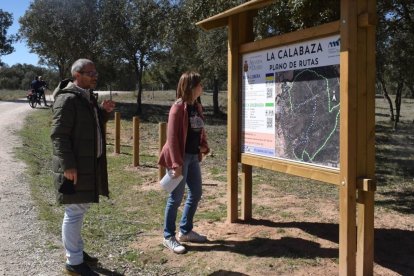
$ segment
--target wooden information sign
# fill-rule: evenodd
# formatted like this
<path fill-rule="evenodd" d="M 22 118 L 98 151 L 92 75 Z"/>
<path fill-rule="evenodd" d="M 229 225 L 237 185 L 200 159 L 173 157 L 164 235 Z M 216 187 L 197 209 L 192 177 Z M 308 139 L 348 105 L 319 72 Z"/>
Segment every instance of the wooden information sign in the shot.
<path fill-rule="evenodd" d="M 228 195 L 227 220 L 235 223 L 238 219 L 238 164 L 241 163 L 242 179 L 241 220 L 252 219 L 252 167 L 259 167 L 317 180 L 339 186 L 339 275 L 373 275 L 373 267 L 375 164 L 375 44 L 376 0 L 340 0 L 341 14 L 339 21 L 260 40 L 254 41 L 253 28 L 253 18 L 259 10 L 278 1 L 254 0 L 199 22 L 198 26 L 206 30 L 228 26 L 228 86 L 227 163 Z"/>

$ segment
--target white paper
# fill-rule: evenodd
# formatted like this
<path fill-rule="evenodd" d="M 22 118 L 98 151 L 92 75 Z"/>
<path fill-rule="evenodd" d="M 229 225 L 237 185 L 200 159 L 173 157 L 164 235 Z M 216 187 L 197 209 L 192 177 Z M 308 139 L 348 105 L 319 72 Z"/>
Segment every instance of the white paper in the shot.
<path fill-rule="evenodd" d="M 183 176 L 181 175 L 177 177 L 173 177 L 172 174 L 171 170 L 168 170 L 164 177 L 161 179 L 160 184 L 162 188 L 163 189 L 169 193 L 171 193 L 178 185 L 182 180 L 183 178 Z"/>

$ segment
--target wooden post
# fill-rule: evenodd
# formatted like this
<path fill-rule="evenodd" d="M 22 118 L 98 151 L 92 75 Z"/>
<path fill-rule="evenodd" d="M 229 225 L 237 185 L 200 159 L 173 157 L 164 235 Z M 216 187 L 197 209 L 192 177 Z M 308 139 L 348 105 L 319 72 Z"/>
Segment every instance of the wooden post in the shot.
<path fill-rule="evenodd" d="M 242 164 L 242 190 L 241 215 L 241 219 L 245 221 L 251 220 L 252 216 L 252 166 L 244 164 Z"/>
<path fill-rule="evenodd" d="M 135 116 L 133 118 L 133 165 L 134 167 L 139 166 L 139 143 L 140 135 L 139 133 L 140 121 L 139 117 Z"/>
<path fill-rule="evenodd" d="M 356 159 L 359 162 L 357 174 L 360 179 L 362 179 L 363 186 L 358 185 L 357 212 L 357 247 L 356 270 L 356 275 L 373 275 L 374 249 L 374 216 L 375 168 L 375 65 L 375 50 L 376 0 L 361 0 L 358 4 L 358 71 L 358 90 L 359 94 L 358 101 L 358 144 L 362 147 L 357 149 L 360 156 Z"/>
<path fill-rule="evenodd" d="M 358 196 L 357 205 L 358 209 L 357 232 L 357 250 L 356 271 L 356 275 L 362 276 L 365 275 L 373 275 L 374 249 L 374 197 L 375 187 L 366 189 L 360 188 L 358 190 Z M 369 179 L 364 179 L 365 182 Z"/>
<path fill-rule="evenodd" d="M 357 149 L 357 129 L 352 126 L 357 126 L 357 29 L 357 8 L 356 1 L 341 0 L 341 9 L 340 28 L 341 42 L 340 65 L 340 172 L 340 189 L 339 204 L 340 210 L 339 233 L 339 275 L 355 275 L 356 271 L 356 207 Z"/>
<path fill-rule="evenodd" d="M 166 141 L 166 135 L 167 127 L 167 123 L 163 122 L 161 123 L 159 123 L 159 151 L 160 153 Z M 161 166 L 159 166 L 158 175 L 158 179 L 161 180 L 165 174 L 165 168 Z"/>
<path fill-rule="evenodd" d="M 228 106 L 227 129 L 227 183 L 227 222 L 236 222 L 238 218 L 238 163 L 237 159 L 239 150 L 238 145 L 239 145 L 238 141 L 239 137 L 238 133 L 239 129 L 238 110 L 239 96 L 238 87 L 239 89 L 238 75 L 239 59 L 238 55 L 239 41 L 239 19 L 237 15 L 229 17 L 228 36 Z"/>
<path fill-rule="evenodd" d="M 374 212 L 375 170 L 375 51 L 376 0 L 340 0 L 341 16 L 339 23 L 327 24 L 314 33 L 311 28 L 304 32 L 313 37 L 323 37 L 339 24 L 341 46 L 340 57 L 340 169 L 338 173 L 317 170 L 318 175 L 315 179 L 324 178 L 327 182 L 339 185 L 339 206 L 340 210 L 339 233 L 339 275 L 373 275 Z M 227 179 L 228 183 L 227 192 L 227 221 L 232 222 L 237 221 L 238 211 L 237 207 L 238 195 L 238 162 L 242 162 L 242 196 L 242 218 L 251 216 L 251 166 L 259 166 L 312 178 L 316 174 L 305 167 L 277 161 L 258 161 L 240 153 L 240 145 L 241 135 L 240 130 L 241 106 L 240 95 L 241 79 L 240 69 L 241 53 L 247 53 L 259 44 L 262 50 L 275 44 L 281 45 L 290 40 L 290 35 L 275 37 L 275 39 L 264 39 L 256 43 L 244 43 L 250 41 L 252 12 L 273 2 L 269 0 L 252 0 L 232 9 L 202 21 L 197 24 L 207 30 L 228 25 L 228 76 Z M 295 173 L 290 168 L 298 169 Z"/>
<path fill-rule="evenodd" d="M 115 112 L 115 142 L 114 153 L 116 154 L 120 154 L 120 118 L 120 114 L 119 112 Z"/>
<path fill-rule="evenodd" d="M 245 221 L 252 219 L 252 165 L 242 164 L 242 191 L 241 214 L 241 219 Z M 250 42 L 254 40 L 253 27 L 253 19 L 255 12 L 250 11 L 244 13 L 240 15 L 240 26 L 243 31 L 240 38 L 241 43 Z M 238 132 L 239 140 L 238 148 L 239 148 L 238 162 L 241 162 L 241 158 L 240 154 L 241 148 L 241 141 L 242 139 L 241 134 L 240 129 Z M 242 108 L 241 100 L 239 97 L 238 113 L 239 111 L 239 118 L 241 118 Z M 239 85 L 241 88 L 241 71 L 242 70 L 238 69 L 239 75 L 238 74 Z M 239 88 L 240 92 L 242 90 Z M 241 124 L 241 122 L 238 123 Z"/>
<path fill-rule="evenodd" d="M 227 190 L 227 222 L 236 222 L 238 218 L 238 163 L 240 160 L 240 116 L 241 111 L 240 98 L 240 87 L 241 83 L 240 76 L 241 73 L 239 48 L 240 44 L 253 40 L 253 15 L 249 12 L 245 12 L 240 14 L 229 17 L 228 26 L 228 116 L 227 131 L 228 135 L 227 140 L 227 179 L 228 183 Z"/>

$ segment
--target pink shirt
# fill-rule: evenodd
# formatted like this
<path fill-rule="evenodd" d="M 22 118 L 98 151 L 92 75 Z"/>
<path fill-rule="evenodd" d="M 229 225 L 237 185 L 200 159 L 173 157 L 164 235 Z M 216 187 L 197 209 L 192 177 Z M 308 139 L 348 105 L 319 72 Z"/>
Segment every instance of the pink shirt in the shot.
<path fill-rule="evenodd" d="M 158 164 L 164 167 L 169 169 L 178 167 L 183 166 L 188 126 L 188 119 L 187 104 L 180 99 L 179 98 L 172 106 L 169 113 L 167 135 L 167 140 L 161 151 L 159 159 Z M 203 128 L 201 133 L 200 140 L 200 145 L 205 147 L 209 150 L 205 129 Z M 200 116 L 204 120 L 201 104 L 195 103 L 195 106 Z M 199 160 L 201 161 L 201 154 L 200 152 Z"/>

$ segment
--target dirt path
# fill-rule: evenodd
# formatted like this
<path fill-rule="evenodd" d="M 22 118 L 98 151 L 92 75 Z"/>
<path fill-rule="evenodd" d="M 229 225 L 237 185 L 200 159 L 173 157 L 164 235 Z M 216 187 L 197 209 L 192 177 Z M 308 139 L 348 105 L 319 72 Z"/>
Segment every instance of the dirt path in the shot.
<path fill-rule="evenodd" d="M 54 237 L 46 232 L 44 227 L 37 221 L 37 211 L 32 201 L 30 194 L 30 188 L 25 175 L 25 164 L 16 160 L 13 155 L 13 149 L 20 144 L 19 137 L 14 133 L 22 127 L 25 116 L 32 110 L 26 102 L 0 102 L 0 222 L 0 275 L 45 275 L 49 276 L 58 275 L 62 275 L 63 261 L 63 253 L 55 248 L 60 242 Z"/>

